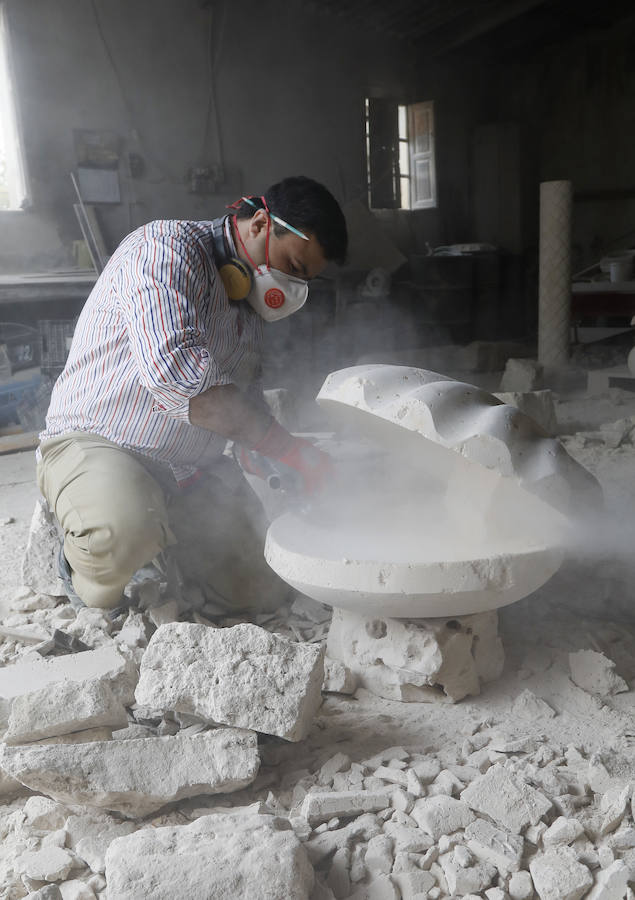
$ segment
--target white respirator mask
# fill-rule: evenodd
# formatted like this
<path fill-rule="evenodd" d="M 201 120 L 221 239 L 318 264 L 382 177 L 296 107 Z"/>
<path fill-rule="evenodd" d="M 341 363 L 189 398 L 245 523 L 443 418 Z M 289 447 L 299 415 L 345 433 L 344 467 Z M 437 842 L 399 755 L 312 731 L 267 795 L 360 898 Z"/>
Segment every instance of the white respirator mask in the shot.
<path fill-rule="evenodd" d="M 306 281 L 286 274 L 265 264 L 257 267 L 253 273 L 253 281 L 251 289 L 246 299 L 253 309 L 267 322 L 273 322 L 288 316 L 299 310 L 305 304 L 308 294 L 308 285 Z"/>
<path fill-rule="evenodd" d="M 253 268 L 252 286 L 245 298 L 255 312 L 268 322 L 277 321 L 298 311 L 306 302 L 308 295 L 308 283 L 304 280 L 290 275 L 269 266 L 269 243 L 271 219 L 307 241 L 308 237 L 276 216 L 269 213 L 264 196 L 262 199 L 267 216 L 266 251 L 266 262 L 258 266 L 252 260 L 240 235 L 235 216 L 234 221 L 235 231 L 246 255 Z M 251 198 L 242 198 L 246 202 L 255 207 Z"/>

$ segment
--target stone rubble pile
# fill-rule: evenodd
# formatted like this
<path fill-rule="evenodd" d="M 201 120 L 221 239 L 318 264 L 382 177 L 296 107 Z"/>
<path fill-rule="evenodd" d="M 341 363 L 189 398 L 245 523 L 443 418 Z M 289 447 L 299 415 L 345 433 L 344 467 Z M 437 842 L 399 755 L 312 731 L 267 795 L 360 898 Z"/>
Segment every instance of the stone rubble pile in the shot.
<path fill-rule="evenodd" d="M 326 750 L 297 759 L 277 751 L 306 740 L 325 690 L 351 695 L 367 676 L 355 659 L 323 658 L 330 611 L 302 597 L 289 609 L 256 617 L 256 626 L 235 618 L 212 621 L 195 612 L 187 622 L 174 602 L 131 612 L 113 623 L 96 610 L 73 611 L 53 598 L 22 591 L 3 625 L 23 637 L 6 637 L 0 648 L 12 647 L 0 672 L 0 900 L 104 900 L 238 898 L 249 900 L 411 900 L 483 896 L 491 900 L 563 900 L 635 898 L 635 823 L 633 815 L 635 772 L 617 777 L 608 762 L 572 746 L 557 747 L 530 734 L 514 737 L 487 721 L 450 747 L 396 746 L 363 758 Z M 448 640 L 465 643 L 463 682 L 501 668 L 500 641 L 487 618 L 472 617 L 483 636 L 476 654 L 461 618 L 455 627 L 425 634 L 403 627 L 403 641 L 416 645 L 420 668 L 430 666 L 429 684 L 437 682 Z M 569 655 L 571 677 L 581 690 L 604 696 L 627 689 L 604 654 L 583 650 Z M 526 718 L 557 715 L 542 699 L 525 689 L 513 707 Z M 51 640 L 55 627 L 83 641 L 90 649 L 69 655 Z M 364 634 L 366 644 L 381 643 L 385 635 Z M 393 647 L 392 666 L 402 651 L 397 641 Z"/>

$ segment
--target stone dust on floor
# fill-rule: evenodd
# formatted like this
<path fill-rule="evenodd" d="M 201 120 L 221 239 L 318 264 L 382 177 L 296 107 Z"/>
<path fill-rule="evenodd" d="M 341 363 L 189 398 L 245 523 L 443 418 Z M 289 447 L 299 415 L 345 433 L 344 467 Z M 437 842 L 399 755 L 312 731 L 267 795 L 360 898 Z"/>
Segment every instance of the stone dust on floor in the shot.
<path fill-rule="evenodd" d="M 59 598 L 22 588 L 21 563 L 36 495 L 32 454 L 1 458 L 0 561 L 2 621 L 0 705 L 4 741 L 0 756 L 0 899 L 39 898 L 134 900 L 149 897 L 385 900 L 475 896 L 498 900 L 632 897 L 635 889 L 635 692 L 635 564 L 626 551 L 635 518 L 635 404 L 612 396 L 558 402 L 563 444 L 603 485 L 608 510 L 624 538 L 617 551 L 600 535 L 575 550 L 558 574 L 535 594 L 497 613 L 505 655 L 503 674 L 455 704 L 441 690 L 431 691 L 428 703 L 391 701 L 358 687 L 340 660 L 321 661 L 331 610 L 301 597 L 273 614 L 223 620 L 166 595 L 163 584 L 148 585 L 136 609 L 112 622 L 97 609 L 76 613 Z M 68 654 L 50 638 L 55 629 L 86 646 L 84 653 Z"/>

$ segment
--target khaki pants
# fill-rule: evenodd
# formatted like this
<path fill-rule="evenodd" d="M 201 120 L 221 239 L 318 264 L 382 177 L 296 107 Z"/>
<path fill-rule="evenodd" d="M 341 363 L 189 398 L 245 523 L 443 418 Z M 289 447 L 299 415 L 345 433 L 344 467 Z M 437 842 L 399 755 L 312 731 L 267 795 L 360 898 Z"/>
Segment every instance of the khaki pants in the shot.
<path fill-rule="evenodd" d="M 198 584 L 206 596 L 217 604 L 222 597 L 227 611 L 275 609 L 284 599 L 289 589 L 267 565 L 262 554 L 266 522 L 259 502 L 231 460 L 222 457 L 213 471 L 206 472 L 189 491 L 180 492 L 167 471 L 97 435 L 76 432 L 45 442 L 41 447 L 42 458 L 37 468 L 38 485 L 64 533 L 64 553 L 71 568 L 74 589 L 88 607 L 112 608 L 120 604 L 124 588 L 137 570 L 151 561 L 159 553 L 170 545 L 186 582 Z M 228 468 L 230 477 L 223 477 L 224 468 Z"/>

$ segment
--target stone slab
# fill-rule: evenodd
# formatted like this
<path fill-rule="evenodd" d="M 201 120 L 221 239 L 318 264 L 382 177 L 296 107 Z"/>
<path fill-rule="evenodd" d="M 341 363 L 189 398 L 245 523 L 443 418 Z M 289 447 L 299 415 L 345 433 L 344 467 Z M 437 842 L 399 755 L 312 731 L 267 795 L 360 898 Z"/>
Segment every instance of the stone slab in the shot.
<path fill-rule="evenodd" d="M 136 699 L 140 705 L 191 714 L 211 722 L 245 728 L 295 741 L 304 739 L 322 701 L 321 688 L 324 676 L 323 649 L 313 644 L 295 643 L 249 623 L 222 629 L 188 623 L 172 623 L 161 626 L 154 634 L 143 657 Z"/>
<path fill-rule="evenodd" d="M 483 819 L 478 818 L 465 828 L 465 837 L 468 848 L 477 859 L 495 866 L 501 875 L 507 875 L 520 869 L 524 843 L 522 836 L 500 830 Z"/>
<path fill-rule="evenodd" d="M 124 728 L 127 724 L 127 714 L 124 706 L 115 696 L 107 681 L 94 680 L 80 683 L 65 681 L 54 683 L 34 692 L 17 697 L 13 700 L 5 741 L 9 744 L 21 744 L 92 728 Z"/>
<path fill-rule="evenodd" d="M 444 835 L 451 834 L 460 828 L 464 828 L 474 820 L 474 814 L 465 802 L 443 795 L 423 798 L 415 803 L 411 813 L 412 818 L 417 822 L 420 827 L 436 841 Z"/>
<path fill-rule="evenodd" d="M 536 891 L 541 900 L 579 900 L 593 884 L 593 878 L 588 868 L 577 860 L 575 852 L 569 847 L 560 847 L 548 851 L 533 858 L 529 864 L 530 871 Z"/>
<path fill-rule="evenodd" d="M 167 803 L 200 794 L 211 794 L 235 791 L 247 786 L 255 779 L 259 766 L 256 734 L 238 729 L 224 728 L 191 736 L 181 735 L 134 740 L 72 744 L 5 746 L 0 750 L 0 767 L 30 788 L 62 802 L 91 806 L 117 811 L 127 816 L 142 816 L 155 811 Z"/>
<path fill-rule="evenodd" d="M 552 805 L 545 795 L 511 775 L 501 764 L 495 764 L 483 775 L 476 779 L 461 793 L 460 797 L 473 810 L 489 817 L 503 828 L 511 832 L 520 833 L 526 826 L 537 824 L 545 813 L 551 809 Z"/>
<path fill-rule="evenodd" d="M 116 647 L 114 643 L 97 649 L 73 654 L 47 658 L 37 656 L 5 667 L 0 668 L 0 699 L 11 699 L 38 690 L 56 682 L 64 681 L 79 682 L 95 679 L 105 679 L 110 683 L 114 693 L 126 707 L 134 702 L 134 691 L 138 677 L 137 669 L 133 661 Z"/>
<path fill-rule="evenodd" d="M 615 662 L 607 657 L 603 653 L 592 650 L 582 650 L 575 652 L 569 653 L 569 665 L 572 679 L 575 684 L 588 692 L 604 696 L 629 691 L 629 686 L 615 671 Z"/>
<path fill-rule="evenodd" d="M 313 869 L 303 847 L 285 819 L 266 815 L 218 814 L 201 817 L 190 825 L 140 830 L 126 837 L 117 838 L 110 844 L 106 856 L 106 874 L 109 896 L 122 900 L 138 900 L 144 896 L 155 900 L 172 900 L 176 897 L 223 900 L 308 900 L 314 883 Z"/>
<path fill-rule="evenodd" d="M 312 825 L 329 820 L 335 817 L 342 818 L 360 815 L 362 813 L 379 811 L 385 809 L 391 805 L 391 791 L 380 792 L 359 790 L 361 791 L 328 792 L 324 793 L 310 792 L 305 797 L 300 810 L 300 815 L 306 819 Z"/>

